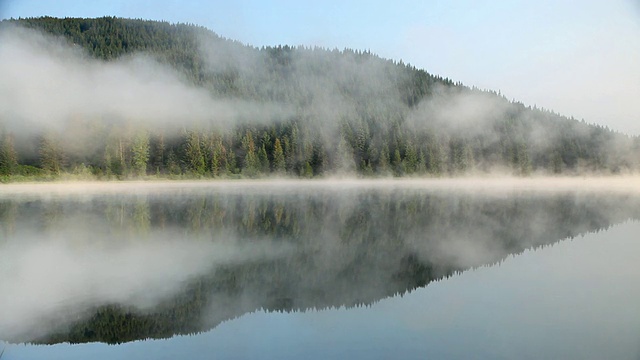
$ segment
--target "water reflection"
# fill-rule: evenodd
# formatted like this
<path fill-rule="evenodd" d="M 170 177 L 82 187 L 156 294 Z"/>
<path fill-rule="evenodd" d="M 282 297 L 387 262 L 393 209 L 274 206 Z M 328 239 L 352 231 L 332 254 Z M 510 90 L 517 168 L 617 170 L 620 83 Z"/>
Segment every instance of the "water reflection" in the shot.
<path fill-rule="evenodd" d="M 466 269 L 500 261 L 508 255 L 586 233 L 602 230 L 628 219 L 640 219 L 640 199 L 619 194 L 547 194 L 519 193 L 478 195 L 469 192 L 435 191 L 412 189 L 281 189 L 265 191 L 258 189 L 225 190 L 199 187 L 172 192 L 87 194 L 65 197 L 26 196 L 0 198 L 0 271 L 4 282 L 0 302 L 0 338 L 13 342 L 52 343 L 69 342 L 74 343 L 95 342 L 118 343 L 207 331 L 226 321 L 260 309 L 271 311 L 295 311 L 368 305 L 398 294 L 403 294 Z"/>

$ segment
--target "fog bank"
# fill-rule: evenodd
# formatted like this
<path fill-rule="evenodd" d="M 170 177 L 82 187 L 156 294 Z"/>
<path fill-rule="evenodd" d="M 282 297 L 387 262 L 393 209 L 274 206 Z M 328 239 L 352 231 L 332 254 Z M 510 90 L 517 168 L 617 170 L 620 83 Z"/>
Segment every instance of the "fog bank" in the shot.
<path fill-rule="evenodd" d="M 111 62 L 105 62 L 90 58 L 80 48 L 70 46 L 65 39 L 57 38 L 32 30 L 4 24 L 0 34 L 0 76 L 3 80 L 0 84 L 0 118 L 5 129 L 17 135 L 23 134 L 36 135 L 49 131 L 73 131 L 74 127 L 91 125 L 98 128 L 111 125 L 130 127 L 142 126 L 156 130 L 164 129 L 178 131 L 186 127 L 217 128 L 228 128 L 243 122 L 263 123 L 271 121 L 272 117 L 282 118 L 288 116 L 288 110 L 284 105 L 215 98 L 207 90 L 190 85 L 184 77 L 175 70 L 142 53 L 124 57 Z"/>
<path fill-rule="evenodd" d="M 44 183 L 13 183 L 0 185 L 0 199 L 15 196 L 54 198 L 71 195 L 76 196 L 102 194 L 157 194 L 194 190 L 218 190 L 255 193 L 266 191 L 276 191 L 275 194 L 281 194 L 308 189 L 322 189 L 340 191 L 351 190 L 388 189 L 463 190 L 469 191 L 507 194 L 514 191 L 559 192 L 575 191 L 596 192 L 640 193 L 640 176 L 596 176 L 548 177 L 540 176 L 526 177 L 494 176 L 442 178 L 365 179 L 359 178 L 329 178 L 308 180 L 288 179 L 203 180 L 184 181 L 180 180 L 162 181 L 84 182 L 80 181 Z"/>

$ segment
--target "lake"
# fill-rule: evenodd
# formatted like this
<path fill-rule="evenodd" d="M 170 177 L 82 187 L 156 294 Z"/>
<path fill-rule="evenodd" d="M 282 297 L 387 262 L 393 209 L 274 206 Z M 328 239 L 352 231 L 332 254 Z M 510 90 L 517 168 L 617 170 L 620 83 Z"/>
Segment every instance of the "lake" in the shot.
<path fill-rule="evenodd" d="M 635 180 L 623 179 L 417 180 L 255 181 L 16 184 L 0 186 L 0 351 L 5 348 L 2 359 L 211 359 L 295 358 L 406 359 L 640 359 L 640 194 Z"/>

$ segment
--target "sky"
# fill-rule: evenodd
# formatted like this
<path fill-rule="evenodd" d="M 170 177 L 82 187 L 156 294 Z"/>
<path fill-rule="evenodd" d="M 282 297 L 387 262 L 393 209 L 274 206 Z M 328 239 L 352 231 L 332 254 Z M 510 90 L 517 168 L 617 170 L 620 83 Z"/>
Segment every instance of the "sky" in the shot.
<path fill-rule="evenodd" d="M 0 0 L 0 18 L 36 17 L 46 15 L 60 17 L 89 17 L 114 16 L 191 23 L 204 26 L 222 36 L 255 46 L 280 45 L 299 45 L 368 50 L 383 57 L 403 61 L 434 74 L 484 89 L 498 91 L 508 98 L 618 130 L 629 134 L 640 135 L 640 0 L 545 0 L 535 1 L 513 0 L 452 0 L 344 1 L 330 0 L 314 2 L 287 0 L 264 1 L 250 0 L 227 1 L 129 0 Z"/>

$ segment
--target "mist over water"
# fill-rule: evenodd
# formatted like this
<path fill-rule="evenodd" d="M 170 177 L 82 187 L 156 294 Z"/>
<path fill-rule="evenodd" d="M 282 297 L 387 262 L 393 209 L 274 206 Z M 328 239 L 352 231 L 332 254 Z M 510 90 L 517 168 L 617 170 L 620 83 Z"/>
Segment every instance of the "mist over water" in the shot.
<path fill-rule="evenodd" d="M 640 219 L 640 177 L 561 177 L 497 178 L 499 174 L 598 173 L 618 173 L 635 168 L 639 140 L 514 102 L 494 93 L 465 88 L 366 52 L 301 48 L 255 49 L 209 35 L 197 39 L 198 76 L 218 78 L 197 82 L 184 72 L 147 53 L 132 53 L 107 62 L 97 60 L 67 40 L 5 23 L 0 34 L 0 140 L 32 168 L 40 165 L 44 140 L 60 141 L 64 172 L 77 165 L 108 177 L 131 178 L 135 140 L 142 139 L 143 168 L 137 176 L 190 174 L 188 149 L 202 146 L 197 176 L 256 176 L 241 169 L 256 151 L 264 151 L 258 175 L 322 176 L 325 180 L 301 181 L 274 179 L 255 181 L 13 184 L 0 186 L 0 342 L 37 344 L 96 343 L 118 344 L 207 332 L 247 320 L 247 315 L 318 314 L 337 307 L 346 319 L 361 309 L 389 301 L 400 303 L 378 338 L 394 338 L 392 323 L 399 318 L 422 330 L 435 319 L 403 313 L 403 296 L 428 291 L 435 281 L 440 290 L 452 277 L 458 282 L 473 269 L 495 269 L 499 265 L 541 248 L 562 249 L 567 240 L 582 241 L 581 235 L 604 231 L 617 224 Z M 573 276 L 588 284 L 592 280 L 572 271 L 572 251 L 565 251 L 566 260 L 559 265 L 541 261 L 523 270 L 533 274 L 543 268 L 555 280 Z M 488 304 L 493 296 L 508 302 L 510 293 L 487 294 L 470 281 L 462 295 L 444 298 L 454 304 L 481 295 Z M 602 247 L 602 278 L 619 276 L 607 267 L 606 247 Z M 279 171 L 275 171 L 275 140 L 281 141 Z M 555 325 L 551 306 L 537 315 Z M 428 176 L 434 178 L 380 179 L 389 176 Z M 355 179 L 354 174 L 381 177 L 376 179 Z M 463 333 L 468 321 L 451 333 Z M 525 316 L 510 313 L 513 323 Z M 546 294 L 535 294 L 543 306 Z M 482 308 L 469 317 L 485 316 Z M 454 342 L 438 333 L 431 337 Z M 356 335 L 370 331 L 356 326 Z M 484 179 L 462 176 L 481 173 Z M 408 333 L 411 340 L 423 333 Z"/>
<path fill-rule="evenodd" d="M 636 138 L 510 100 L 497 93 L 464 86 L 399 61 L 383 59 L 367 51 L 281 46 L 258 49 L 223 38 L 208 30 L 194 26 L 125 19 L 42 19 L 3 21 L 0 30 L 0 95 L 0 141 L 5 159 L 0 170 L 6 181 L 16 177 L 43 177 L 67 174 L 81 178 L 128 179 L 148 176 L 229 177 L 287 176 L 296 177 L 359 176 L 447 176 L 451 175 L 609 174 L 632 173 L 638 169 L 639 145 Z M 93 47 L 94 35 L 118 38 L 118 45 Z M 34 29 L 57 33 L 58 38 Z M 130 41 L 119 36 L 131 32 Z M 53 31 L 50 22 L 61 27 Z"/>
<path fill-rule="evenodd" d="M 577 179 L 493 180 L 460 179 L 456 181 L 283 181 L 205 182 L 9 185 L 0 187 L 0 327 L 0 338 L 11 341 L 72 342 L 123 342 L 143 338 L 204 331 L 243 314 L 260 309 L 291 311 L 368 304 L 427 285 L 433 281 L 473 267 L 499 262 L 508 255 L 602 229 L 627 220 L 640 218 L 640 200 L 629 179 L 593 182 Z M 111 320 L 122 317 L 134 331 L 125 333 Z M 586 182 L 580 191 L 575 187 L 579 181 Z"/>

